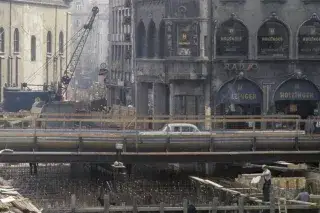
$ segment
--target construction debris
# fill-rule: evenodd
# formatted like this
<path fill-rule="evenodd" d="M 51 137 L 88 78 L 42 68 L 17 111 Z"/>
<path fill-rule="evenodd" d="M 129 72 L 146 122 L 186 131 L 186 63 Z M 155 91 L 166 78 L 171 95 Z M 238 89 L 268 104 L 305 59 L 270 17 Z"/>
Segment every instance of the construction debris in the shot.
<path fill-rule="evenodd" d="M 294 164 L 282 161 L 279 161 L 275 163 L 279 166 L 274 166 L 268 165 L 268 168 L 271 170 L 279 171 L 284 172 L 288 171 L 303 172 L 308 170 L 308 166 L 305 164 Z M 249 163 L 248 163 L 244 165 L 244 168 L 261 168 L 262 165 L 253 164 Z"/>
<path fill-rule="evenodd" d="M 10 182 L 5 180 L 2 178 L 0 178 L 0 212 L 8 212 L 6 213 L 14 212 L 24 212 L 37 213 L 41 213 L 41 211 L 36 207 L 27 199 L 22 196 L 16 189 L 12 187 Z"/>
<path fill-rule="evenodd" d="M 280 165 L 285 166 L 289 169 L 296 170 L 307 170 L 308 168 L 307 164 L 296 164 L 290 163 L 283 161 L 277 161 L 279 162 L 275 162 Z"/>
<path fill-rule="evenodd" d="M 224 191 L 233 195 L 238 195 L 238 196 L 247 198 L 247 199 L 257 203 L 261 203 L 264 202 L 260 199 L 259 199 L 256 197 L 251 196 L 247 194 L 244 194 L 238 191 L 232 189 L 226 188 L 223 186 L 210 180 L 206 180 L 198 177 L 190 176 L 191 179 L 199 182 L 200 183 L 209 185 L 216 189 L 223 191 Z"/>

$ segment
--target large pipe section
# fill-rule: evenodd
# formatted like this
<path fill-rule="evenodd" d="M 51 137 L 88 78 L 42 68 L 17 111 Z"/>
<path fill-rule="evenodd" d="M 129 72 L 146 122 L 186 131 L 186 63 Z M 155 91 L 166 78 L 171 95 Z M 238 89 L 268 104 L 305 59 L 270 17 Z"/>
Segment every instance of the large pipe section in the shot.
<path fill-rule="evenodd" d="M 64 130 L 50 129 L 46 130 L 40 129 L 35 130 L 29 129 L 11 129 L 9 130 L 0 130 L 0 149 L 12 149 L 16 151 L 88 151 L 101 152 L 114 151 L 115 143 L 123 143 L 125 150 L 129 152 L 161 152 L 165 151 L 178 152 L 197 152 L 210 151 L 214 152 L 225 151 L 262 151 L 283 150 L 287 151 L 298 150 L 320 150 L 320 140 L 316 137 L 312 137 L 294 132 L 284 132 L 280 133 L 264 131 L 247 133 L 232 132 L 226 133 L 214 133 L 206 135 L 201 134 L 183 135 L 138 135 L 138 140 L 135 131 L 109 131 L 89 130 L 85 131 L 81 130 Z"/>
<path fill-rule="evenodd" d="M 125 162 L 146 163 L 146 158 L 148 162 L 153 163 L 158 162 L 156 163 L 164 162 L 162 163 L 182 162 L 186 163 L 191 162 L 207 162 L 228 163 L 239 162 L 237 163 L 246 162 L 273 162 L 283 160 L 283 161 L 298 162 L 320 162 L 320 151 L 292 151 L 264 152 L 258 151 L 256 152 L 177 152 L 173 153 L 163 152 L 139 153 L 122 153 L 121 160 Z M 70 152 L 13 152 L 11 153 L 0 153 L 0 162 L 5 163 L 38 163 L 36 162 L 45 163 L 71 163 L 75 162 L 100 163 L 112 163 L 117 160 L 117 156 L 115 152 Z"/>

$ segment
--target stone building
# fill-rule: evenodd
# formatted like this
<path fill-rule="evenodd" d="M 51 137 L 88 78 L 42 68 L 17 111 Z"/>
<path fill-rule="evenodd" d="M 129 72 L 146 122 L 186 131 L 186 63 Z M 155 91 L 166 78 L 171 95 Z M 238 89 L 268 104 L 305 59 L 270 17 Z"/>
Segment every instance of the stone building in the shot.
<path fill-rule="evenodd" d="M 110 16 L 109 27 L 110 31 L 109 36 L 110 45 L 109 52 L 108 69 L 111 71 L 107 79 L 106 77 L 106 84 L 108 92 L 108 104 L 111 105 L 115 104 L 122 105 L 128 105 L 132 104 L 132 62 L 131 58 L 132 46 L 131 11 L 131 0 L 110 0 L 109 4 L 110 6 Z"/>
<path fill-rule="evenodd" d="M 212 71 L 211 108 L 213 114 L 260 114 L 275 113 L 298 114 L 304 117 L 316 113 L 320 97 L 319 87 L 320 77 L 320 19 L 320 2 L 315 0 L 212 0 L 213 55 L 212 60 Z M 154 115 L 165 114 L 175 114 L 200 115 L 205 113 L 205 80 L 208 74 L 207 66 L 208 60 L 208 20 L 210 16 L 208 12 L 208 0 L 172 0 L 168 1 L 138 0 L 135 5 L 136 11 L 135 23 L 136 27 L 136 55 L 138 82 L 138 113 L 146 115 L 148 111 L 148 88 L 152 89 L 154 96 Z"/>
<path fill-rule="evenodd" d="M 56 82 L 60 77 L 63 69 L 68 58 L 68 51 L 65 47 L 65 43 L 68 39 L 70 32 L 69 28 L 71 24 L 68 12 L 69 4 L 71 0 L 44 0 L 40 1 L 36 0 L 14 0 L 8 1 L 4 0 L 0 0 L 0 71 L 1 75 L 0 82 L 0 92 L 2 95 L 4 86 L 20 86 L 24 82 L 35 85 L 51 84 L 51 82 Z"/>
<path fill-rule="evenodd" d="M 93 82 L 98 82 L 98 72 L 100 64 L 107 61 L 108 56 L 109 42 L 107 36 L 109 32 L 109 0 L 75 0 L 71 5 L 70 12 L 71 10 L 72 28 L 72 34 L 75 35 L 88 21 L 92 13 L 92 9 L 94 6 L 98 6 L 99 12 L 94 22 L 93 27 L 88 37 L 75 72 L 75 76 L 72 83 L 76 83 L 77 85 L 74 93 L 81 93 L 81 91 L 85 91 L 93 85 Z M 74 50 L 78 42 L 75 42 L 73 48 Z M 79 34 L 79 41 L 81 34 Z"/>

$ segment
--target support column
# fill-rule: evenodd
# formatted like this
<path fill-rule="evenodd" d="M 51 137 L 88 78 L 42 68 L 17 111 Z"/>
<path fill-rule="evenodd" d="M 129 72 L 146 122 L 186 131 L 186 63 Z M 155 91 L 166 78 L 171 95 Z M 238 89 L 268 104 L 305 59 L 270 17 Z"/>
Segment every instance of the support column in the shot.
<path fill-rule="evenodd" d="M 137 106 L 137 115 L 140 116 L 147 116 L 148 114 L 148 83 L 144 83 L 140 82 L 137 86 L 137 94 L 139 94 L 137 98 L 138 101 Z"/>
<path fill-rule="evenodd" d="M 155 83 L 153 85 L 154 106 L 154 110 L 153 114 L 156 118 L 157 119 L 163 119 L 165 118 L 160 116 L 163 116 L 168 115 L 167 108 L 168 103 L 168 98 L 167 89 L 165 84 Z M 158 129 L 162 127 L 165 124 L 158 123 L 154 123 L 154 129 Z"/>
<path fill-rule="evenodd" d="M 267 114 L 270 107 L 270 98 L 271 84 L 265 84 L 264 82 L 263 87 L 263 102 L 261 108 L 262 106 L 261 111 L 262 116 Z M 261 129 L 266 129 L 266 124 L 267 123 L 263 122 L 261 124 Z"/>
<path fill-rule="evenodd" d="M 170 113 L 170 116 L 174 116 L 175 112 L 175 107 L 174 92 L 174 84 L 172 83 L 170 83 L 170 92 L 169 105 L 170 111 L 169 109 Z"/>

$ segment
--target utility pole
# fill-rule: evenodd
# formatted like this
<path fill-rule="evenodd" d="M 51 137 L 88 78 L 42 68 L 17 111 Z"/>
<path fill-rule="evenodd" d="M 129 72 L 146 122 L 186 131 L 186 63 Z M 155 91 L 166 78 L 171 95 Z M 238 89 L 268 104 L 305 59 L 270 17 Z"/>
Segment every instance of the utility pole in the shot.
<path fill-rule="evenodd" d="M 212 90 L 212 69 L 213 49 L 213 42 L 212 44 L 213 38 L 213 13 L 212 8 L 213 0 L 207 0 L 207 6 L 208 12 L 207 17 L 208 15 L 207 30 L 207 44 L 204 45 L 207 45 L 208 58 L 207 69 L 207 77 L 205 81 L 205 113 L 206 119 L 205 126 L 206 130 L 211 130 L 212 123 L 211 122 L 211 118 Z"/>

